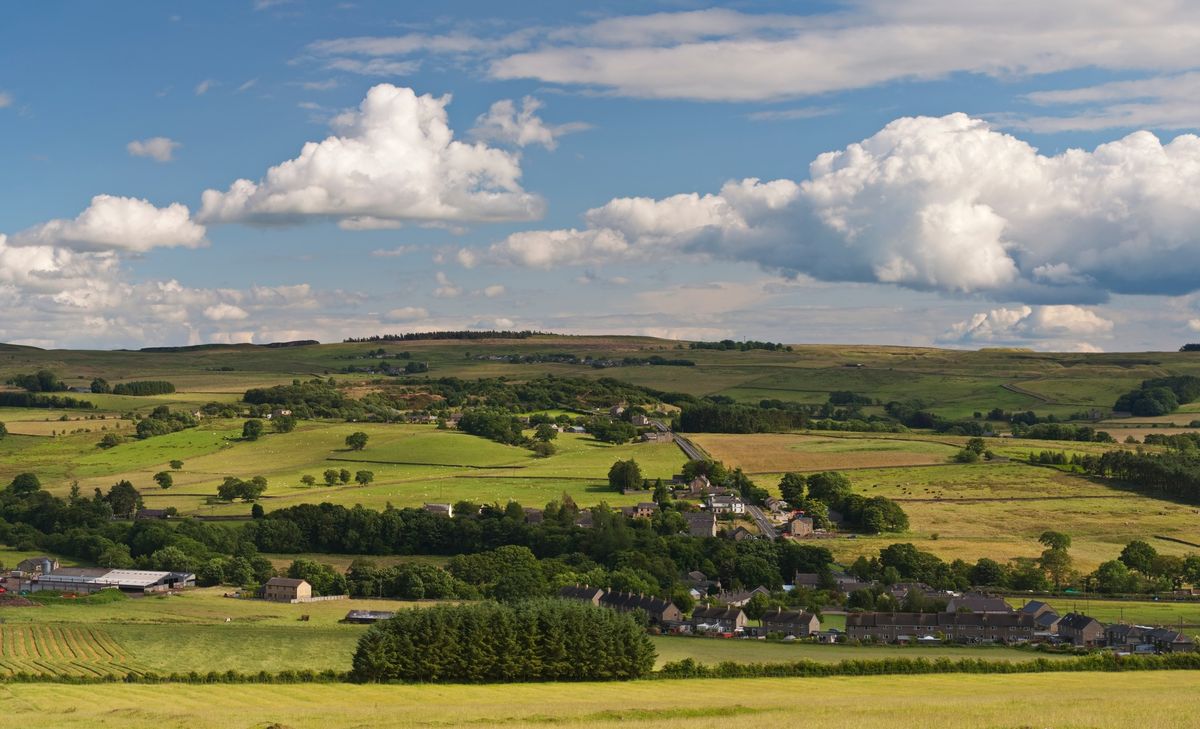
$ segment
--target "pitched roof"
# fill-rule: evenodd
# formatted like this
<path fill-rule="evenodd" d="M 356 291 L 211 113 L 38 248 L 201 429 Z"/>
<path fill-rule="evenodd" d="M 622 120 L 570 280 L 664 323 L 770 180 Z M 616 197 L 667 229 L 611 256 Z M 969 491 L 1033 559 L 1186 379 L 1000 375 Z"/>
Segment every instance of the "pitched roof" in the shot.
<path fill-rule="evenodd" d="M 778 610 L 773 613 L 768 612 L 762 618 L 763 624 L 778 623 L 788 624 L 803 623 L 809 623 L 816 617 L 813 613 L 802 611 L 788 611 Z"/>
<path fill-rule="evenodd" d="M 1076 630 L 1081 630 L 1087 628 L 1093 624 L 1099 625 L 1099 621 L 1089 616 L 1083 614 L 1071 612 L 1066 615 L 1060 620 L 1059 625 L 1060 630 L 1064 628 Z"/>
<path fill-rule="evenodd" d="M 558 596 L 562 598 L 588 601 L 592 601 L 603 594 L 605 591 L 597 587 L 590 587 L 586 585 L 568 585 L 559 589 Z"/>
<path fill-rule="evenodd" d="M 1013 608 L 1004 599 L 980 594 L 965 594 L 959 597 L 952 598 L 947 605 L 947 611 L 954 612 L 965 609 L 974 612 L 1005 613 L 1013 612 Z"/>
<path fill-rule="evenodd" d="M 744 611 L 739 607 L 722 606 L 704 607 L 700 606 L 695 608 L 693 612 L 693 620 L 721 620 L 736 621 L 740 616 L 744 616 Z"/>
<path fill-rule="evenodd" d="M 306 580 L 302 579 L 287 578 L 281 577 L 273 577 L 266 582 L 265 585 L 280 587 L 298 587 L 303 584 L 308 584 Z"/>
<path fill-rule="evenodd" d="M 674 607 L 672 601 L 648 595 L 607 591 L 600 599 L 600 605 L 626 610 L 641 609 L 653 615 L 662 613 Z"/>
<path fill-rule="evenodd" d="M 927 627 L 933 629 L 943 626 L 966 626 L 1015 628 L 1034 628 L 1034 620 L 1032 616 L 1018 613 L 951 612 L 931 613 L 847 613 L 846 627 Z"/>

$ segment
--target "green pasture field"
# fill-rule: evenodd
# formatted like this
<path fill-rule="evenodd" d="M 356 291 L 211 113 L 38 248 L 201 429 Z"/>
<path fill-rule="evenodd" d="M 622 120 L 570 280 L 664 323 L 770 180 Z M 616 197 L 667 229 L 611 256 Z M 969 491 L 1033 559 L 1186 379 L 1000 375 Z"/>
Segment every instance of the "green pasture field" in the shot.
<path fill-rule="evenodd" d="M 48 438 L 13 436 L 0 440 L 0 479 L 29 469 L 39 474 L 46 489 L 63 496 L 76 481 L 85 494 L 126 478 L 141 490 L 149 507 L 175 507 L 184 513 L 221 514 L 248 513 L 247 504 L 206 504 L 225 476 L 265 476 L 270 484 L 262 502 L 267 509 L 309 502 L 327 502 L 383 508 L 388 502 L 398 506 L 417 506 L 430 501 L 472 500 L 483 503 L 515 499 L 529 505 L 542 505 L 566 492 L 587 506 L 605 500 L 618 505 L 638 500 L 607 490 L 607 472 L 614 460 L 634 458 L 648 479 L 669 479 L 687 460 L 676 445 L 665 443 L 606 444 L 582 434 L 561 434 L 554 442 L 559 452 L 548 458 L 535 458 L 529 450 L 431 426 L 417 425 L 305 421 L 289 434 L 269 433 L 255 442 L 240 440 L 242 420 L 204 419 L 199 427 L 140 441 L 133 439 L 107 450 L 97 448 L 98 433 Z M 331 487 L 323 485 L 323 472 L 329 468 L 372 471 L 376 480 L 366 488 L 353 483 Z M 174 485 L 168 491 L 157 488 L 151 477 L 175 459 L 184 460 L 184 469 L 173 472 Z M 367 432 L 370 438 L 366 450 L 349 451 L 343 441 L 354 431 Z M 300 478 L 308 473 L 319 481 L 316 487 L 303 486 Z"/>
<path fill-rule="evenodd" d="M 1161 553 L 1181 555 L 1200 551 L 1191 547 L 1151 537 L 1158 534 L 1200 544 L 1200 524 L 1195 507 L 1154 499 L 1118 489 L 1054 469 L 1012 462 L 869 469 L 847 472 L 856 492 L 869 496 L 881 495 L 898 500 L 910 519 L 909 533 L 833 538 L 819 541 L 845 563 L 860 555 L 873 556 L 887 544 L 907 541 L 949 560 L 957 558 L 972 560 L 985 556 L 1002 561 L 1016 557 L 1037 557 L 1043 549 L 1036 537 L 1049 528 L 1072 535 L 1071 553 L 1077 569 L 1088 571 L 1118 555 L 1125 544 L 1134 539 L 1150 539 Z M 775 492 L 781 474 L 755 475 L 755 482 Z"/>
<path fill-rule="evenodd" d="M 120 726 L 128 729 L 285 727 L 292 729 L 375 727 L 383 729 L 454 726 L 555 727 L 643 727 L 647 729 L 726 729 L 733 721 L 762 726 L 793 726 L 802 715 L 804 724 L 835 729 L 885 729 L 952 725 L 966 729 L 1009 727 L 1087 727 L 1097 729 L 1123 729 L 1143 723 L 1149 716 L 1162 729 L 1195 727 L 1194 692 L 1200 691 L 1200 672 L 1177 671 L 1169 673 L 1081 673 L 684 680 L 589 683 L 467 685 L 93 685 L 13 684 L 0 686 L 0 699 L 9 722 L 27 729 Z"/>

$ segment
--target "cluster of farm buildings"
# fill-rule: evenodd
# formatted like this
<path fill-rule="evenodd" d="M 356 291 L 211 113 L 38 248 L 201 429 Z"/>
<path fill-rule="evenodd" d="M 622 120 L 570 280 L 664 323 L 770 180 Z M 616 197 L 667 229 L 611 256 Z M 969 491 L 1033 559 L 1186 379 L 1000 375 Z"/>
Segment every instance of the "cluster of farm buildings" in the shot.
<path fill-rule="evenodd" d="M 194 587 L 196 578 L 193 573 L 163 571 L 99 568 L 62 567 L 57 559 L 47 556 L 24 559 L 13 569 L 0 575 L 0 592 L 16 594 L 44 591 L 51 591 L 74 594 L 90 594 L 100 590 L 113 588 L 131 594 L 165 592 L 186 587 Z"/>

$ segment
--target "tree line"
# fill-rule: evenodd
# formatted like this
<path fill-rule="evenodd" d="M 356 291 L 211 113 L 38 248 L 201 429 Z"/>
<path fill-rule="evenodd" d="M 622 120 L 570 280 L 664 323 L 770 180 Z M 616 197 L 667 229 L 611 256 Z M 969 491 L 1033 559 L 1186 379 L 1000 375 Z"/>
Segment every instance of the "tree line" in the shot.
<path fill-rule="evenodd" d="M 628 680 L 647 676 L 653 669 L 656 652 L 644 630 L 630 616 L 582 602 L 555 600 L 535 600 L 513 605 L 486 603 L 450 607 L 446 606 L 399 611 L 395 617 L 372 626 L 359 642 L 353 658 L 352 678 L 361 682 L 450 682 L 461 683 Z"/>

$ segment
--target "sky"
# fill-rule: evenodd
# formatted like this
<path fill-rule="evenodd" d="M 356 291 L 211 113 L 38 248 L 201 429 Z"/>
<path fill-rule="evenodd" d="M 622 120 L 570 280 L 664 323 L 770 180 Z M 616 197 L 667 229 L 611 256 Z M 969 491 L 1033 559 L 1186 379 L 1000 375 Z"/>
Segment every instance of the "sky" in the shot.
<path fill-rule="evenodd" d="M 46 347 L 98 348 L 342 338 L 433 329 L 529 329 L 576 334 L 638 334 L 679 338 L 1085 351 L 1173 350 L 1200 337 L 1200 21 L 1200 4 L 1168 1 L 852 2 L 396 2 L 292 0 L 134 1 L 118 3 L 12 3 L 0 7 L 0 341 Z"/>

